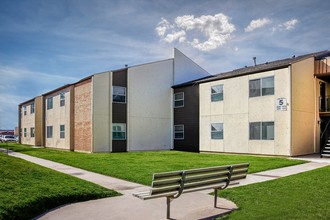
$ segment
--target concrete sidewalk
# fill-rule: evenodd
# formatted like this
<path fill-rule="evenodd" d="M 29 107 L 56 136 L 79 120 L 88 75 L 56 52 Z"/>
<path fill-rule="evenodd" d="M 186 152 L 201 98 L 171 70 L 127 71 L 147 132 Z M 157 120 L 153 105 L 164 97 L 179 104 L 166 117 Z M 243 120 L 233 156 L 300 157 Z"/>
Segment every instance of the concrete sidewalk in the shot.
<path fill-rule="evenodd" d="M 132 196 L 132 192 L 146 191 L 149 187 L 142 185 L 95 173 L 54 162 L 11 151 L 9 155 L 23 159 L 76 177 L 82 179 L 89 181 L 110 189 L 120 192 L 123 196 L 94 200 L 66 205 L 53 210 L 37 218 L 40 219 L 99 219 L 134 219 L 138 220 L 153 219 L 165 219 L 166 215 L 166 198 L 161 198 L 144 201 Z M 207 194 L 212 191 L 204 191 L 191 193 L 181 195 L 180 198 L 176 199 L 171 202 L 171 217 L 174 219 L 211 219 L 215 216 L 227 213 L 237 208 L 235 204 L 227 200 L 220 198 L 218 200 L 218 208 L 213 208 L 213 197 Z M 246 179 L 241 181 L 238 185 L 233 185 L 229 187 L 235 187 L 274 179 L 299 173 L 327 166 L 330 164 L 321 160 L 317 162 L 312 162 L 294 166 L 261 172 L 248 175 Z"/>

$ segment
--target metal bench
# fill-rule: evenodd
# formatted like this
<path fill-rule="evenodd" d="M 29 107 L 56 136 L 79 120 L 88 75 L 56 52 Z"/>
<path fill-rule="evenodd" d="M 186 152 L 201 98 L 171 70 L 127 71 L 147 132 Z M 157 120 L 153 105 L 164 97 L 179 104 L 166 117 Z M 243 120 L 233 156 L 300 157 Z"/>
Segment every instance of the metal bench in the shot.
<path fill-rule="evenodd" d="M 217 208 L 217 191 L 227 188 L 229 184 L 233 181 L 242 179 L 246 178 L 247 173 L 249 165 L 248 163 L 238 164 L 232 165 L 211 167 L 207 168 L 184 170 L 178 171 L 157 173 L 153 174 L 153 178 L 150 191 L 134 193 L 133 195 L 141 199 L 145 200 L 163 197 L 166 197 L 167 211 L 167 219 L 170 219 L 170 202 L 174 199 L 178 198 L 182 193 L 186 193 L 191 192 L 209 189 L 214 189 L 214 207 Z"/>

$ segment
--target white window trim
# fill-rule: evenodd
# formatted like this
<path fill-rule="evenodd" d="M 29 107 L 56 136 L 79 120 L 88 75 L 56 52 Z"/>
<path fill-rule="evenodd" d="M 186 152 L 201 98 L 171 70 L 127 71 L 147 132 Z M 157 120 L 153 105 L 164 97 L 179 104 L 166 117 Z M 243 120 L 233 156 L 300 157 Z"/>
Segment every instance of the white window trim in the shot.
<path fill-rule="evenodd" d="M 224 140 L 224 123 L 219 122 L 215 122 L 210 124 L 211 132 L 211 140 Z M 220 139 L 216 139 L 212 138 L 212 133 L 219 132 L 221 132 L 221 131 L 212 131 L 212 124 L 222 124 L 222 134 L 222 138 Z"/>
<path fill-rule="evenodd" d="M 174 103 L 173 102 L 174 108 L 180 108 L 184 107 L 184 102 L 185 104 L 184 99 L 185 101 L 184 92 L 177 92 L 179 93 L 174 93 L 173 97 Z M 183 105 L 181 106 L 175 106 L 175 102 L 177 101 L 183 101 Z M 178 94 L 182 94 L 182 99 L 175 99 L 175 95 Z"/>
<path fill-rule="evenodd" d="M 125 104 L 127 103 L 127 88 L 123 86 L 112 86 L 112 103 Z M 118 102 L 113 100 L 114 91 L 114 87 L 117 87 L 124 88 L 125 92 L 125 102 Z"/>
<path fill-rule="evenodd" d="M 54 102 L 53 97 L 49 97 L 45 100 L 47 101 L 46 105 L 46 109 L 49 110 L 54 108 Z M 50 104 L 49 105 L 49 100 L 52 100 L 52 104 L 51 108 L 48 108 Z"/>
<path fill-rule="evenodd" d="M 211 102 L 219 102 L 224 101 L 224 85 L 222 84 L 217 84 L 219 85 L 215 85 L 211 86 L 210 91 L 211 89 L 211 96 L 210 94 Z M 217 87 L 218 86 L 222 86 L 222 96 L 222 100 L 212 101 L 212 95 L 219 94 L 221 94 L 220 92 L 214 93 L 212 93 L 212 87 Z"/>
<path fill-rule="evenodd" d="M 275 141 L 275 122 L 273 121 L 257 121 L 253 122 L 249 122 L 249 141 Z M 263 128 L 263 123 L 273 123 L 274 125 L 274 135 L 273 133 L 274 139 L 263 139 L 263 132 L 262 134 Z M 260 139 L 250 139 L 250 123 L 259 123 L 260 125 L 259 135 Z"/>
<path fill-rule="evenodd" d="M 112 139 L 112 140 L 116 140 L 121 141 L 127 140 L 127 128 L 126 123 L 112 123 L 112 134 L 111 132 L 112 136 L 111 135 Z M 120 131 L 123 132 L 124 132 L 125 136 L 125 138 L 123 139 L 119 139 L 113 138 L 113 134 L 115 131 L 113 129 L 114 124 L 115 125 L 120 125 L 120 126 L 124 125 L 124 131 Z"/>
<path fill-rule="evenodd" d="M 62 92 L 60 93 L 60 107 L 62 107 L 65 106 L 66 103 L 65 102 L 67 100 L 65 99 L 65 92 Z M 64 101 L 64 105 L 61 105 L 61 102 Z M 64 95 L 62 96 L 62 95 Z M 62 97 L 64 97 L 62 98 Z"/>
<path fill-rule="evenodd" d="M 249 98 L 255 98 L 265 96 L 270 96 L 275 95 L 275 79 L 274 74 L 273 76 L 269 76 L 258 78 L 253 79 L 249 79 L 249 84 L 250 82 L 250 81 L 259 80 L 260 84 L 260 94 L 261 95 L 257 96 L 250 97 L 250 93 L 249 96 Z M 273 78 L 274 84 L 274 94 L 263 95 L 262 89 L 263 90 L 262 84 L 262 80 L 266 78 Z M 249 94 L 250 92 L 250 85 L 249 87 Z"/>
<path fill-rule="evenodd" d="M 186 135 L 184 135 L 185 131 L 184 126 L 183 124 L 177 124 L 179 125 L 174 125 L 174 136 L 174 140 L 184 140 L 184 136 Z M 177 127 L 178 126 L 182 126 L 183 127 L 183 131 L 181 132 L 176 132 L 175 127 Z M 176 135 L 175 134 L 177 133 L 183 133 L 183 137 L 181 138 L 177 138 L 175 137 Z"/>
<path fill-rule="evenodd" d="M 60 125 L 60 139 L 65 139 L 65 125 Z M 61 126 L 64 126 L 64 130 L 62 131 L 61 130 Z M 64 137 L 61 137 L 62 132 L 64 134 Z"/>

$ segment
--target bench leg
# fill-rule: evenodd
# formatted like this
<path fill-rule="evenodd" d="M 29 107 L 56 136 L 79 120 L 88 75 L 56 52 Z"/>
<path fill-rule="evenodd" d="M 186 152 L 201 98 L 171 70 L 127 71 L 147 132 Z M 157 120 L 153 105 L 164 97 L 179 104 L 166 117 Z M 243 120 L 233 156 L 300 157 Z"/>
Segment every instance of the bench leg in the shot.
<path fill-rule="evenodd" d="M 215 189 L 214 190 L 214 208 L 218 207 L 217 206 L 217 191 L 219 190 Z"/>
<path fill-rule="evenodd" d="M 166 197 L 167 208 L 167 212 L 166 217 L 168 219 L 170 219 L 170 207 L 171 197 Z"/>

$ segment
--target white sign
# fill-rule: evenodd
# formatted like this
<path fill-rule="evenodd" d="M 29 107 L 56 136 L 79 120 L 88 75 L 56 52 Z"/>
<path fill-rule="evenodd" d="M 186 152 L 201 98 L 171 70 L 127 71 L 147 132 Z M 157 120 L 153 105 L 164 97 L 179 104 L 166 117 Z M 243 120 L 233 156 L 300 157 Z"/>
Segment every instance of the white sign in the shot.
<path fill-rule="evenodd" d="M 287 111 L 287 102 L 286 98 L 279 98 L 277 99 L 276 110 L 281 111 Z"/>

